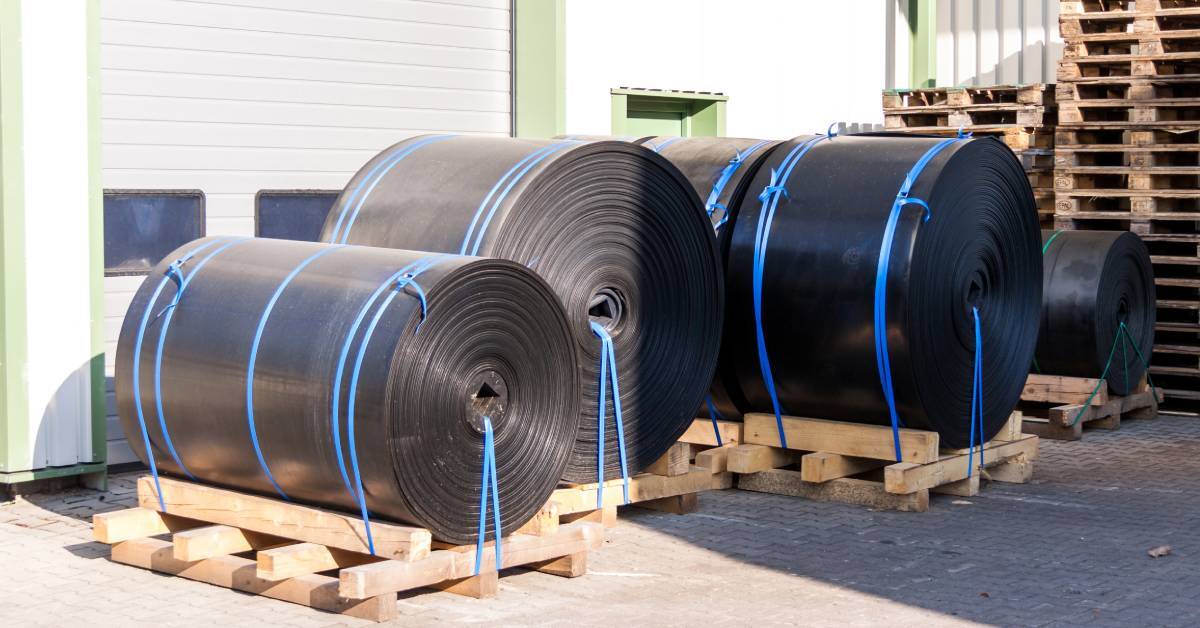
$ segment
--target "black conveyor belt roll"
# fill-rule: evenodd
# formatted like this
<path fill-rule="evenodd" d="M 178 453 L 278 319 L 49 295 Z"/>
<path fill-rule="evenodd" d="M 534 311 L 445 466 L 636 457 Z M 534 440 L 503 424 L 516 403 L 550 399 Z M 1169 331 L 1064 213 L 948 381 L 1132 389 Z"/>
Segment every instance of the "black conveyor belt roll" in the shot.
<path fill-rule="evenodd" d="M 629 473 L 636 473 L 657 459 L 689 427 L 714 371 L 720 336 L 723 292 L 719 260 L 711 225 L 683 176 L 667 160 L 636 144 L 616 141 L 533 140 L 460 136 L 422 136 L 399 142 L 370 161 L 355 175 L 332 208 L 323 231 L 323 241 L 450 252 L 505 258 L 525 264 L 543 276 L 565 304 L 580 355 L 582 414 L 579 437 L 563 478 L 577 482 L 593 481 L 597 476 L 598 407 L 601 342 L 589 324 L 600 324 L 612 337 L 617 360 Z M 612 406 L 606 410 L 605 475 L 609 480 L 621 471 Z"/>
<path fill-rule="evenodd" d="M 712 137 L 683 138 L 667 136 L 647 138 L 642 145 L 653 149 L 666 158 L 682 172 L 698 195 L 713 225 L 723 260 L 727 257 L 736 212 L 761 164 L 779 142 L 759 139 Z M 711 399 L 720 416 L 731 419 L 740 415 L 739 408 L 746 405 L 745 400 L 740 398 L 733 366 L 726 360 L 719 362 L 711 389 Z M 728 344 L 733 340 L 726 336 L 722 342 L 721 356 L 731 355 L 733 350 Z M 702 413 L 707 415 L 708 409 L 704 406 Z"/>
<path fill-rule="evenodd" d="M 511 532 L 540 509 L 555 487 L 573 446 L 579 408 L 575 345 L 563 309 L 549 285 L 527 269 L 510 261 L 446 255 L 422 271 L 427 253 L 262 239 L 204 238 L 179 248 L 153 269 L 136 294 L 121 331 L 116 358 L 117 402 L 122 425 L 136 454 L 149 464 L 141 426 L 143 422 L 159 470 L 253 492 L 358 512 L 356 471 L 361 477 L 370 514 L 428 527 L 436 538 L 455 543 L 473 542 L 478 524 L 485 415 L 494 426 L 502 528 Z M 422 316 L 422 293 L 428 308 Z"/>
<path fill-rule="evenodd" d="M 1149 252 L 1140 238 L 1131 232 L 1083 231 L 1043 231 L 1044 247 L 1043 305 L 1039 338 L 1035 355 L 1038 369 L 1047 374 L 1081 377 L 1100 377 L 1113 354 L 1113 360 L 1107 378 L 1108 386 L 1115 394 L 1128 394 L 1146 372 L 1141 357 L 1150 359 L 1156 316 L 1154 279 Z M 1125 323 L 1132 346 L 1118 340 L 1117 333 L 1121 322 Z"/>
<path fill-rule="evenodd" d="M 726 328 L 741 389 L 752 410 L 770 412 L 773 406 L 758 359 L 753 294 L 754 251 L 763 204 L 756 191 L 781 185 L 764 259 L 762 310 L 765 346 L 783 413 L 880 424 L 891 424 L 877 363 L 874 314 L 877 271 L 885 229 L 902 183 L 919 160 L 943 139 L 935 138 L 860 135 L 817 139 L 799 137 L 776 148 L 761 166 L 737 216 L 728 262 L 727 287 L 729 293 Z M 931 217 L 923 223 L 924 209 L 911 201 L 899 210 L 886 278 L 886 347 L 901 426 L 938 431 L 946 447 L 966 447 L 969 442 L 975 347 L 973 305 L 979 308 L 982 329 L 984 438 L 992 437 L 1007 419 L 1021 393 L 1035 346 L 1041 297 L 1041 261 L 1037 213 L 1028 181 L 1013 153 L 996 139 L 956 139 L 933 156 L 917 177 L 908 198 L 928 202 Z M 804 141 L 815 141 L 801 157 Z"/>

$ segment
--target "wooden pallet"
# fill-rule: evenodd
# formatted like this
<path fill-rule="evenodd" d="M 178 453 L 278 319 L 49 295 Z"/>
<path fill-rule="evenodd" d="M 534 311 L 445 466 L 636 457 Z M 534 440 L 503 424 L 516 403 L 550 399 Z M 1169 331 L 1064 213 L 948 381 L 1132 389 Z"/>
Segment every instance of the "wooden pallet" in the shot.
<path fill-rule="evenodd" d="M 152 478 L 144 477 L 138 481 L 138 508 L 94 515 L 94 539 L 112 546 L 112 561 L 332 612 L 378 621 L 396 618 L 397 592 L 429 587 L 476 597 L 494 597 L 498 586 L 493 542 L 485 545 L 480 575 L 473 575 L 476 545 L 455 546 L 434 541 L 427 529 L 372 520 L 375 555 L 369 555 L 362 520 L 356 516 L 169 478 L 160 478 L 166 512 L 161 512 Z M 520 566 L 566 577 L 584 575 L 588 553 L 603 544 L 603 526 L 587 521 L 561 522 L 553 501 L 527 525 L 502 540 L 502 567 Z"/>
<path fill-rule="evenodd" d="M 1039 106 L 1053 104 L 1054 94 L 1052 87 L 1039 83 L 1026 85 L 1004 85 L 981 87 L 962 86 L 896 90 L 890 89 L 883 92 L 882 103 L 885 113 L 900 113 L 904 110 L 934 107 L 946 107 L 961 108 L 974 106 L 1029 105 Z"/>
<path fill-rule="evenodd" d="M 1044 106 L 1013 105 L 973 105 L 961 107 L 926 107 L 885 110 L 884 117 L 884 130 L 913 130 L 934 127 L 951 128 L 1005 126 L 1017 128 L 1037 127 L 1054 124 L 1054 111 Z"/>
<path fill-rule="evenodd" d="M 1165 100 L 1180 100 L 1200 98 L 1200 79 L 1192 78 L 1165 77 L 1152 79 L 1133 77 L 1119 76 L 1115 77 L 1100 77 L 1056 84 L 1056 100 L 1066 103 L 1082 101 L 1132 101 L 1139 104 L 1151 104 L 1156 101 Z"/>
<path fill-rule="evenodd" d="M 737 487 L 741 489 L 906 511 L 927 511 L 930 492 L 964 495 L 977 494 L 981 475 L 1002 482 L 1027 482 L 1032 474 L 1032 462 L 1038 454 L 1038 438 L 1021 434 L 1021 414 L 1015 412 L 998 436 L 984 446 L 983 459 L 988 472 L 968 474 L 968 450 L 942 450 L 936 432 L 901 428 L 900 436 L 904 462 L 895 462 L 891 427 L 784 416 L 784 428 L 789 448 L 781 448 L 774 414 L 746 414 L 743 429 L 744 443 L 723 447 L 724 467 L 737 475 Z M 980 457 L 977 447 L 973 460 L 978 465 Z"/>
<path fill-rule="evenodd" d="M 1195 130 L 1200 121 L 1200 99 L 1191 98 L 1135 101 L 1123 99 L 1097 99 L 1061 102 L 1059 106 L 1059 125 L 1063 127 L 1082 126 L 1090 128 L 1129 128 L 1133 129 L 1145 127 L 1160 129 Z"/>
<path fill-rule="evenodd" d="M 1026 417 L 1022 425 L 1023 433 L 1056 440 L 1080 440 L 1084 428 L 1119 429 L 1122 419 L 1155 418 L 1158 412 L 1158 404 L 1163 401 L 1163 391 L 1150 389 L 1144 377 L 1131 394 L 1120 396 L 1111 394 L 1106 383 L 1098 379 L 1035 374 L 1030 374 L 1022 394 L 1022 409 Z"/>
<path fill-rule="evenodd" d="M 1164 77 L 1191 78 L 1200 77 L 1200 52 L 1185 52 L 1154 54 L 1133 54 L 1064 58 L 1058 62 L 1057 76 L 1059 82 L 1068 82 L 1095 78 L 1122 77 L 1147 77 L 1160 78 Z"/>

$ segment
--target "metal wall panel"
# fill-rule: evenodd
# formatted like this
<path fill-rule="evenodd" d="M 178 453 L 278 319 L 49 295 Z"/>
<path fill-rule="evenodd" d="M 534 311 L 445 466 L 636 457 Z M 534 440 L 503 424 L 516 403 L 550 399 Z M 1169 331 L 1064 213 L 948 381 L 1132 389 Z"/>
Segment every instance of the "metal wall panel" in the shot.
<path fill-rule="evenodd" d="M 101 5 L 104 188 L 111 189 L 200 189 L 206 194 L 207 234 L 254 234 L 254 195 L 261 189 L 339 189 L 359 167 L 386 146 L 416 133 L 447 132 L 508 135 L 510 131 L 510 4 L 508 0 L 341 0 L 105 0 Z M 106 367 L 110 394 L 115 344 L 120 325 L 141 277 L 110 277 L 105 280 Z M 114 419 L 109 421 L 109 461 L 114 464 L 134 460 Z"/>
<path fill-rule="evenodd" d="M 1058 0 L 937 0 L 938 16 L 937 32 L 938 36 L 937 85 L 987 85 L 1055 82 L 1056 62 L 1062 53 L 1062 43 L 1058 28 Z"/>

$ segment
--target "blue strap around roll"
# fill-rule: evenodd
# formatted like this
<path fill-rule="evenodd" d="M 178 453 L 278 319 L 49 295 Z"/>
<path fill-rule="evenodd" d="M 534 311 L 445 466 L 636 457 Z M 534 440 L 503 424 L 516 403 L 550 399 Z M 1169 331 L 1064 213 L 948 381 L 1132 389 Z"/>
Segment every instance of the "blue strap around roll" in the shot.
<path fill-rule="evenodd" d="M 433 135 L 408 144 L 395 147 L 392 153 L 379 161 L 351 190 L 342 207 L 329 241 L 331 243 L 346 243 L 350 232 L 367 198 L 388 172 L 405 158 L 426 145 L 452 138 L 455 135 Z"/>
<path fill-rule="evenodd" d="M 158 315 L 163 318 L 155 353 L 153 382 L 157 416 L 164 441 L 171 456 L 179 468 L 192 480 L 196 479 L 184 463 L 175 448 L 165 418 L 161 385 L 162 364 L 166 337 L 178 305 L 184 293 L 198 272 L 212 259 L 227 249 L 246 242 L 250 238 L 239 238 L 222 245 L 198 261 L 192 271 L 185 276 L 182 273 L 182 269 L 176 262 L 168 267 L 169 273 L 178 275 L 178 287 L 172 302 Z"/>
<path fill-rule="evenodd" d="M 723 169 L 720 176 L 711 190 L 705 203 L 706 214 L 711 218 L 717 209 L 721 209 L 723 213 L 721 218 L 713 228 L 717 231 L 728 222 L 729 216 L 728 209 L 718 201 L 720 197 L 731 178 L 750 156 L 770 142 L 766 140 L 762 140 L 748 147 L 743 151 L 735 151 L 735 155 Z"/>
<path fill-rule="evenodd" d="M 833 138 L 827 134 L 806 141 L 796 146 L 787 154 L 777 170 L 772 168 L 769 183 L 758 196 L 761 206 L 758 218 L 753 258 L 753 304 L 758 360 L 763 383 L 771 399 L 781 448 L 788 447 L 782 419 L 782 410 L 777 393 L 765 339 L 762 305 L 763 279 L 766 257 L 774 215 L 780 198 L 787 195 L 786 184 L 797 163 L 816 143 Z"/>
<path fill-rule="evenodd" d="M 183 265 L 202 251 L 223 241 L 221 240 L 211 240 L 200 245 L 169 266 L 167 271 L 148 301 L 140 321 L 134 348 L 132 373 L 134 404 L 144 447 L 154 483 L 161 511 L 167 512 L 162 494 L 156 460 L 145 420 L 140 387 L 140 373 L 141 353 L 146 330 L 149 324 L 153 310 L 161 293 Z"/>
<path fill-rule="evenodd" d="M 597 508 L 603 508 L 604 474 L 605 463 L 604 454 L 604 446 L 606 426 L 607 386 L 611 381 L 614 410 L 615 425 L 618 443 L 620 464 L 622 474 L 624 503 L 628 504 L 630 483 L 627 465 L 622 413 L 616 358 L 611 337 L 605 329 L 594 321 L 589 324 L 593 332 L 601 341 L 601 357 L 599 373 L 598 445 L 597 450 Z"/>
<path fill-rule="evenodd" d="M 723 444 L 718 422 L 718 417 L 722 418 L 716 408 L 710 393 L 706 398 L 707 408 L 711 419 L 717 444 L 717 446 L 722 446 Z"/>
<path fill-rule="evenodd" d="M 448 256 L 436 255 L 420 259 L 404 267 L 381 284 L 362 307 L 347 335 L 336 371 L 333 387 L 333 410 L 330 416 L 334 443 L 343 480 L 349 485 L 341 449 L 341 439 L 337 416 L 338 401 L 341 385 L 341 377 L 350 345 L 369 308 L 390 285 L 391 290 L 378 306 L 366 328 L 356 354 L 350 377 L 347 406 L 347 434 L 354 488 L 350 491 L 358 504 L 365 528 L 370 554 L 375 553 L 369 515 L 358 462 L 355 429 L 356 392 L 362 365 L 371 339 L 384 313 L 393 300 L 408 286 L 413 288 L 420 303 L 421 317 L 413 333 L 418 333 L 427 312 L 427 302 L 425 292 L 415 278 Z"/>
<path fill-rule="evenodd" d="M 972 305 L 974 328 L 975 347 L 972 391 L 970 436 L 968 470 L 968 480 L 971 476 L 973 468 L 973 458 L 977 425 L 979 430 L 980 450 L 980 465 L 984 464 L 983 442 L 984 438 L 982 364 L 982 339 L 980 318 L 978 308 Z"/>
<path fill-rule="evenodd" d="M 490 491 L 492 511 L 494 519 L 494 546 L 495 566 L 497 573 L 502 569 L 501 524 L 501 517 L 498 493 L 498 485 L 493 428 L 490 417 L 483 417 L 485 427 L 480 500 L 480 512 L 474 570 L 474 576 L 480 573 L 486 535 L 487 510 Z"/>
<path fill-rule="evenodd" d="M 942 140 L 929 149 L 908 172 L 896 196 L 890 211 L 881 243 L 874 293 L 874 341 L 878 372 L 891 422 L 896 461 L 902 461 L 902 452 L 899 435 L 900 423 L 896 406 L 887 341 L 886 314 L 887 278 L 892 247 L 898 222 L 903 208 L 911 204 L 924 208 L 924 219 L 928 220 L 932 211 L 924 200 L 908 197 L 912 187 L 923 170 L 934 157 L 951 144 L 968 139 L 969 135 Z"/>
<path fill-rule="evenodd" d="M 549 156 L 562 150 L 580 143 L 576 140 L 562 140 L 539 148 L 531 152 L 511 167 L 494 185 L 479 205 L 465 234 L 458 254 L 463 255 L 477 255 L 491 220 L 510 191 L 530 170 Z"/>
<path fill-rule="evenodd" d="M 258 351 L 267 322 L 278 300 L 286 288 L 305 267 L 321 257 L 341 249 L 341 245 L 322 248 L 299 263 L 280 283 L 266 305 L 257 325 L 251 345 L 247 366 L 246 391 L 246 408 L 249 433 L 257 459 L 267 479 L 283 499 L 289 500 L 287 495 L 278 484 L 272 474 L 263 454 L 257 435 L 254 416 L 254 377 Z"/>
<path fill-rule="evenodd" d="M 663 140 L 656 145 L 648 143 L 645 146 L 652 149 L 656 154 L 668 146 L 684 138 L 681 137 L 670 137 L 670 138 Z"/>

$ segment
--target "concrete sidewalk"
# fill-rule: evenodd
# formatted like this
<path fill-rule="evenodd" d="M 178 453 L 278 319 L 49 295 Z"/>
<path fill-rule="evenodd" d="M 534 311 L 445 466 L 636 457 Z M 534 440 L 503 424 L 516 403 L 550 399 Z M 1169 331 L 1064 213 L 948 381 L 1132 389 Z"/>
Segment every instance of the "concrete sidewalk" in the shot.
<path fill-rule="evenodd" d="M 1156 420 L 1128 422 L 1116 432 L 1089 431 L 1079 443 L 1044 442 L 1031 485 L 988 485 L 977 498 L 936 497 L 930 513 L 897 513 L 733 490 L 703 495 L 699 512 L 684 517 L 631 509 L 590 562 L 589 575 L 573 580 L 518 570 L 502 578 L 499 598 L 483 601 L 427 591 L 401 595 L 399 625 L 493 624 L 598 626 L 849 625 L 955 625 L 975 622 L 1000 625 L 1194 625 L 1200 614 L 1200 572 L 1195 561 L 1200 545 L 1200 420 L 1165 417 Z M 90 515 L 133 505 L 135 473 L 112 478 L 108 493 L 80 489 L 49 495 L 33 495 L 0 506 L 0 563 L 9 575 L 0 591 L 0 625 L 362 625 L 366 622 L 110 563 L 107 547 L 90 541 Z M 1170 544 L 1173 553 L 1155 560 L 1146 550 Z"/>

